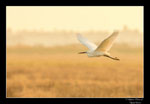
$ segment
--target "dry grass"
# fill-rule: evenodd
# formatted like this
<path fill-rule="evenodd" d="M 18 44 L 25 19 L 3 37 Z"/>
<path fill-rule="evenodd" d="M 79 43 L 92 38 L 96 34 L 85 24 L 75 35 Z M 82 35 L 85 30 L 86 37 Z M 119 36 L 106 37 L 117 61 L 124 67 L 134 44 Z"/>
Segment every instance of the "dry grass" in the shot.
<path fill-rule="evenodd" d="M 126 47 L 114 48 L 114 52 L 112 49 L 112 55 L 116 56 L 122 60 L 120 61 L 115 61 L 104 57 L 94 58 L 89 58 L 85 55 L 80 55 L 76 53 L 83 50 L 83 47 L 79 47 L 75 45 L 73 46 L 69 46 L 65 48 L 60 46 L 59 49 L 55 48 L 48 48 L 36 47 L 32 48 L 26 47 L 21 47 L 7 48 L 7 97 L 143 97 L 143 55 L 141 49 L 134 49 Z"/>

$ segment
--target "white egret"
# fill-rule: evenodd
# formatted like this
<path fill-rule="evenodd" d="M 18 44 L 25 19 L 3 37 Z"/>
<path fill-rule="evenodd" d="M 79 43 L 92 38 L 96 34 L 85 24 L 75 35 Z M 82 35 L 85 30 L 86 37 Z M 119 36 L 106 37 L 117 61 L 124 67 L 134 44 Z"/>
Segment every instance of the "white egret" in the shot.
<path fill-rule="evenodd" d="M 113 34 L 109 36 L 109 37 L 102 41 L 100 45 L 98 46 L 97 46 L 93 43 L 92 43 L 85 38 L 79 34 L 77 34 L 77 37 L 79 41 L 89 49 L 88 51 L 84 52 L 80 52 L 79 54 L 84 54 L 85 53 L 89 56 L 87 57 L 96 57 L 103 56 L 116 60 L 120 60 L 116 57 L 114 57 L 110 56 L 110 53 L 108 52 L 112 46 L 112 45 L 114 42 L 114 41 L 118 35 L 118 33 L 120 32 L 116 31 L 112 33 Z"/>

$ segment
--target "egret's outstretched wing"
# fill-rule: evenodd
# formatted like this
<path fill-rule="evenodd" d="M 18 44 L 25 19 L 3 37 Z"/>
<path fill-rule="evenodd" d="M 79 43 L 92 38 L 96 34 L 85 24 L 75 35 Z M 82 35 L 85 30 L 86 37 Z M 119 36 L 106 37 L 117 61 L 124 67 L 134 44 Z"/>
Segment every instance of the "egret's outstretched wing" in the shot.
<path fill-rule="evenodd" d="M 114 42 L 114 41 L 118 35 L 118 33 L 120 32 L 116 31 L 114 32 L 113 32 L 111 36 L 110 36 L 104 40 L 102 42 L 97 48 L 96 51 L 100 51 L 105 52 L 109 51 L 112 46 Z"/>
<path fill-rule="evenodd" d="M 92 51 L 96 49 L 98 47 L 93 43 L 92 43 L 85 38 L 79 34 L 77 34 L 77 36 L 78 40 L 90 50 Z"/>

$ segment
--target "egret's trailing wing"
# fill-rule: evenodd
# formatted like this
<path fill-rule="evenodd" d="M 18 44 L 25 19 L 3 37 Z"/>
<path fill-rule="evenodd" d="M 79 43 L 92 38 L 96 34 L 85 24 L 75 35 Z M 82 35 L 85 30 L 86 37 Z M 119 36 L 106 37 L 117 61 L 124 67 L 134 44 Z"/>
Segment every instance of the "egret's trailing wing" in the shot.
<path fill-rule="evenodd" d="M 109 51 L 112 46 L 114 42 L 114 41 L 118 35 L 118 33 L 120 32 L 117 31 L 113 32 L 111 36 L 110 36 L 104 40 L 102 42 L 97 48 L 96 51 L 107 52 Z"/>
<path fill-rule="evenodd" d="M 80 42 L 84 45 L 91 51 L 95 50 L 97 47 L 94 43 L 90 42 L 90 41 L 79 34 L 77 34 L 77 37 Z"/>

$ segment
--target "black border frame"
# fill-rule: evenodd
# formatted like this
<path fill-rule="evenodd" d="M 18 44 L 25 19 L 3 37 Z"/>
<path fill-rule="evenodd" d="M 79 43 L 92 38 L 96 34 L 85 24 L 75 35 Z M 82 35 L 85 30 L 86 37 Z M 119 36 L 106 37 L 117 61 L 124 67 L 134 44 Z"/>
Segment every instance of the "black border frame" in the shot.
<path fill-rule="evenodd" d="M 2 79 L 0 83 L 0 104 L 19 104 L 38 103 L 51 104 L 56 103 L 66 103 L 70 104 L 74 103 L 91 104 L 100 103 L 105 104 L 133 104 L 131 103 L 138 104 L 143 104 L 144 102 L 144 98 L 6 98 L 6 58 L 6 6 L 143 6 L 144 8 L 144 1 L 142 0 L 126 0 L 122 1 L 116 0 L 109 0 L 111 1 L 106 0 L 100 1 L 98 3 L 98 0 L 94 2 L 95 1 L 82 1 L 84 2 L 78 1 L 59 1 L 55 0 L 50 1 L 36 0 L 0 0 L 0 18 L 1 16 L 0 23 L 0 33 L 1 45 L 0 50 L 1 56 L 0 58 L 2 67 L 0 70 L 0 79 Z M 143 22 L 144 24 L 144 19 Z M 140 103 L 135 103 L 138 102 Z M 144 53 L 144 50 L 143 51 Z"/>

